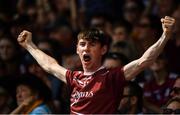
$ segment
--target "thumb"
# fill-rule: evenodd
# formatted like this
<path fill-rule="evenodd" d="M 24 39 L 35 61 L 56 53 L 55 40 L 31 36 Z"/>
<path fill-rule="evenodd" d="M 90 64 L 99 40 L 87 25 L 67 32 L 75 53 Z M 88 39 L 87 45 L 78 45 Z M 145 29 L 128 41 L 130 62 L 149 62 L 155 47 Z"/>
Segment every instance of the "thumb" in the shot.
<path fill-rule="evenodd" d="M 164 23 L 164 19 L 162 18 L 161 17 L 161 22 Z"/>

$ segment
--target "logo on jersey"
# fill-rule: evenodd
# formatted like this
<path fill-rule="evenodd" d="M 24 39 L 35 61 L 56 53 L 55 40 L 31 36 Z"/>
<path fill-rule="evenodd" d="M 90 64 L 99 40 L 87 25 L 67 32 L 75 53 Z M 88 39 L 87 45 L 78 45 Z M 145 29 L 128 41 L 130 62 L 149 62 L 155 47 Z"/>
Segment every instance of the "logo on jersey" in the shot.
<path fill-rule="evenodd" d="M 89 82 L 92 78 L 92 76 L 88 76 L 90 77 L 86 77 L 81 80 L 80 81 L 79 79 L 75 77 L 72 79 L 82 87 L 85 87 Z"/>
<path fill-rule="evenodd" d="M 73 102 L 72 102 L 71 106 L 72 106 L 78 102 L 80 98 L 86 98 L 93 97 L 93 95 L 94 95 L 92 91 L 88 92 L 82 92 L 76 91 L 72 94 L 72 98 L 71 98 Z"/>

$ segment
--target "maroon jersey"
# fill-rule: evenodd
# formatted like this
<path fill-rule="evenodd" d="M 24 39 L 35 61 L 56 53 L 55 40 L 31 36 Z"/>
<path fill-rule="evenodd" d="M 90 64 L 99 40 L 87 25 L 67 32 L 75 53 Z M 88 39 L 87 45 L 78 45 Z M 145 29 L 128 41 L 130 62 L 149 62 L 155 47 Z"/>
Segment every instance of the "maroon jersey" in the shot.
<path fill-rule="evenodd" d="M 123 88 L 125 83 L 125 79 L 124 74 L 122 70 L 122 68 L 118 67 L 120 68 L 108 69 L 104 68 L 99 70 L 93 74 L 91 75 L 84 75 L 83 72 L 79 71 L 72 71 L 68 70 L 66 74 L 67 84 L 70 89 L 71 98 L 70 99 L 71 103 L 70 107 L 71 109 L 71 113 L 80 114 L 92 114 L 97 113 L 95 114 L 102 113 L 115 113 L 117 109 L 117 107 L 119 103 L 123 92 Z"/>

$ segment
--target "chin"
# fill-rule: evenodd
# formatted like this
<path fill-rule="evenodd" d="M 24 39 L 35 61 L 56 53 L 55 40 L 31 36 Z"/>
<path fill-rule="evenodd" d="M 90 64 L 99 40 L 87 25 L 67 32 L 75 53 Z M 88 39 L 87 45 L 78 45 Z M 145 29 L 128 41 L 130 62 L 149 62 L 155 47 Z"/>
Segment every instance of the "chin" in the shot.
<path fill-rule="evenodd" d="M 83 66 L 84 70 L 90 70 L 91 68 L 87 65 L 85 65 Z"/>
<path fill-rule="evenodd" d="M 89 65 L 84 65 L 83 68 L 85 71 L 89 72 L 93 71 L 93 68 Z"/>

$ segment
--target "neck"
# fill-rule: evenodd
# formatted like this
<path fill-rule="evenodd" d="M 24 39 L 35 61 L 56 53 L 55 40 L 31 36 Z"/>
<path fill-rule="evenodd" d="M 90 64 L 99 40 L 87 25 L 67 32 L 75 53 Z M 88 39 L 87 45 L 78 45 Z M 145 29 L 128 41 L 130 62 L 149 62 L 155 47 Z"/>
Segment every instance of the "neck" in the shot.
<path fill-rule="evenodd" d="M 27 110 L 23 112 L 26 114 L 32 112 L 33 110 L 34 109 L 38 106 L 43 103 L 43 100 L 41 99 L 39 99 L 35 101 L 34 102 L 33 104 L 29 106 L 24 110 Z"/>
<path fill-rule="evenodd" d="M 101 66 L 97 68 L 93 71 L 84 71 L 84 75 L 91 75 L 98 71 L 99 70 L 105 67 L 103 66 Z"/>
<path fill-rule="evenodd" d="M 82 63 L 83 67 L 84 72 L 93 72 L 100 68 L 102 65 L 102 63 L 97 61 L 93 63 L 92 63 L 89 65 L 83 65 Z"/>

